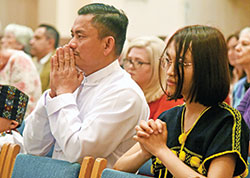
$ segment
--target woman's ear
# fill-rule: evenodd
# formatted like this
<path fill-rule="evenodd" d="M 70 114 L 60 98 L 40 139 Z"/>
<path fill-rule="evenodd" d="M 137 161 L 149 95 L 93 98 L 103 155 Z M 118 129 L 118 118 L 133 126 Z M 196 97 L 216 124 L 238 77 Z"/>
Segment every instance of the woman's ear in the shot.
<path fill-rule="evenodd" d="M 16 129 L 18 127 L 19 123 L 17 121 L 13 120 L 11 120 L 10 126 L 10 130 Z"/>
<path fill-rule="evenodd" d="M 114 37 L 110 36 L 108 36 L 104 38 L 104 55 L 107 56 L 112 52 L 113 49 L 114 51 L 115 45 L 115 41 Z"/>

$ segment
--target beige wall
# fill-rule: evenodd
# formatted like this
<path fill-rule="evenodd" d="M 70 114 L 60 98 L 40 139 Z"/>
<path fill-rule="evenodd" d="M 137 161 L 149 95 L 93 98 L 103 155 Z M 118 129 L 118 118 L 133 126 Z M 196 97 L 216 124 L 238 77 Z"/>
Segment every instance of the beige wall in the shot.
<path fill-rule="evenodd" d="M 89 1 L 91 0 L 73 0 L 75 1 L 69 0 L 57 0 L 57 5 L 58 3 L 57 10 L 57 26 L 61 31 L 61 35 L 64 37 L 68 37 L 71 35 L 70 31 L 74 21 L 77 15 L 77 11 L 83 6 L 91 2 Z M 72 3 L 73 2 L 75 3 Z"/>
<path fill-rule="evenodd" d="M 54 0 L 37 0 L 38 2 L 38 10 L 37 8 L 38 17 L 37 22 L 38 20 L 38 24 L 44 23 L 56 26 L 56 13 L 57 15 L 56 1 Z"/>
<path fill-rule="evenodd" d="M 0 0 L 0 35 L 2 35 L 3 31 L 4 28 L 10 23 L 15 23 L 28 26 L 34 29 L 37 25 L 37 15 L 38 17 L 37 11 L 38 3 L 37 5 L 37 0 Z"/>
<path fill-rule="evenodd" d="M 108 4 L 112 4 L 119 8 L 121 8 L 125 11 L 129 18 L 130 22 L 128 29 L 128 36 L 129 38 L 137 36 L 144 35 L 152 34 L 161 36 L 170 34 L 177 29 L 185 25 L 196 24 L 203 24 L 212 25 L 220 28 L 223 33 L 227 36 L 229 34 L 246 26 L 250 26 L 250 0 L 118 0 L 95 0 L 92 2 L 103 2 Z"/>
<path fill-rule="evenodd" d="M 52 25 L 56 27 L 59 32 L 61 36 L 60 44 L 62 45 L 68 42 L 70 38 L 70 31 L 73 24 L 74 20 L 77 15 L 77 10 L 86 4 L 91 2 L 89 0 L 43 0 L 38 0 L 38 15 L 39 13 L 38 19 L 38 23 L 47 23 Z"/>
<path fill-rule="evenodd" d="M 77 10 L 84 5 L 91 2 L 102 2 L 112 4 L 118 8 L 123 9 L 129 18 L 128 35 L 129 38 L 144 35 L 156 35 L 160 36 L 169 35 L 177 29 L 185 25 L 194 24 L 210 24 L 216 26 L 221 29 L 226 36 L 229 34 L 246 26 L 250 26 L 250 0 L 0 0 L 0 36 L 5 26 L 10 23 L 17 23 L 29 26 L 35 29 L 39 23 L 47 23 L 55 26 L 59 31 L 63 39 L 64 38 L 70 38 L 70 29 L 77 14 Z"/>
<path fill-rule="evenodd" d="M 62 38 L 66 38 L 70 37 L 70 30 L 76 16 L 77 16 L 77 12 L 79 8 L 86 4 L 90 2 L 90 0 L 38 0 L 39 2 L 38 10 L 39 14 L 38 23 L 48 23 L 54 25 L 58 30 L 59 31 Z"/>
<path fill-rule="evenodd" d="M 129 19 L 128 34 L 127 33 L 128 38 L 132 38 L 137 36 L 148 35 L 153 35 L 164 36 L 172 33 L 175 29 L 184 24 L 184 6 L 180 0 L 118 0 L 120 1 L 114 0 L 95 0 L 92 2 L 103 2 L 109 4 L 111 4 L 120 9 L 123 9 L 127 15 Z"/>
<path fill-rule="evenodd" d="M 246 26 L 250 26 L 250 1 L 240 0 L 189 0 L 185 0 L 184 4 L 185 4 L 186 19 L 185 23 L 188 24 L 208 24 L 213 25 L 221 29 L 223 33 L 227 36 L 232 33 L 241 29 Z"/>

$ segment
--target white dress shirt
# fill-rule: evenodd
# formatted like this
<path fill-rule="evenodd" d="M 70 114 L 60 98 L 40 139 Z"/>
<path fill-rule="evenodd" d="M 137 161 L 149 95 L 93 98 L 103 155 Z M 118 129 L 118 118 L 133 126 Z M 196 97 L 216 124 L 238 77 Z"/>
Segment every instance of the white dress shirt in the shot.
<path fill-rule="evenodd" d="M 37 69 L 39 73 L 40 75 L 43 70 L 44 64 L 47 63 L 47 62 L 51 57 L 53 53 L 54 52 L 50 52 L 38 61 L 38 59 L 34 59 L 33 62 L 34 62 Z"/>
<path fill-rule="evenodd" d="M 117 60 L 108 66 L 84 78 L 84 80 L 81 85 L 74 93 L 63 94 L 50 99 L 49 91 L 44 92 L 43 96 L 41 97 L 35 110 L 27 119 L 24 131 L 24 145 L 27 152 L 31 154 L 40 155 L 44 155 L 48 153 L 54 142 L 55 146 L 52 158 L 66 160 L 72 162 L 81 162 L 83 157 L 90 155 L 96 157 L 102 157 L 108 160 L 108 167 L 112 167 L 116 160 L 136 143 L 132 138 L 135 133 L 135 126 L 142 120 L 146 120 L 149 116 L 149 109 L 143 93 L 139 86 L 131 79 L 130 75 L 123 70 L 119 65 Z"/>
<path fill-rule="evenodd" d="M 25 151 L 23 145 L 23 138 L 20 133 L 13 130 L 12 129 L 11 134 L 8 134 L 4 133 L 6 134 L 1 133 L 0 136 L 0 153 L 1 151 L 2 146 L 6 143 L 14 143 L 19 145 L 20 147 L 20 153 L 25 153 Z"/>

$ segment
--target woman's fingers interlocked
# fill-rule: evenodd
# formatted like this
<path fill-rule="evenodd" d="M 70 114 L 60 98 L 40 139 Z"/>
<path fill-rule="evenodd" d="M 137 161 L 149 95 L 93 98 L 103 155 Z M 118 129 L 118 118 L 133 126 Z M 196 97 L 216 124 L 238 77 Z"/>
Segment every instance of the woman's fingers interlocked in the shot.
<path fill-rule="evenodd" d="M 137 133 L 137 135 L 135 136 L 139 137 L 143 137 L 147 138 L 151 135 L 149 134 L 143 130 L 140 126 L 136 126 L 135 129 Z"/>
<path fill-rule="evenodd" d="M 135 127 L 136 133 L 137 131 L 137 136 L 142 137 L 148 137 L 152 134 L 161 134 L 163 132 L 164 128 L 165 127 L 166 127 L 161 120 L 157 119 L 157 120 L 150 119 L 147 121 L 142 120 L 139 125 Z"/>

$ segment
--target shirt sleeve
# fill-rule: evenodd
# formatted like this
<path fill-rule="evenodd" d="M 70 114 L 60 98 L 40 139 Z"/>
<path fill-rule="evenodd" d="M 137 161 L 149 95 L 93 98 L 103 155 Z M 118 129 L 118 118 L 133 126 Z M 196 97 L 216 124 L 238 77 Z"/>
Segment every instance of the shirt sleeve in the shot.
<path fill-rule="evenodd" d="M 248 89 L 248 90 L 244 96 L 244 97 L 241 101 L 237 108 L 239 110 L 248 126 L 250 129 L 250 89 Z"/>
<path fill-rule="evenodd" d="M 232 153 L 236 156 L 236 165 L 234 173 L 234 176 L 237 176 L 242 175 L 246 173 L 248 168 L 247 169 L 248 146 L 249 142 L 248 141 L 248 136 L 249 132 L 248 129 L 239 112 L 236 112 L 237 115 L 225 118 L 223 124 L 216 134 L 211 143 L 207 149 L 207 153 L 205 155 L 204 161 L 202 164 L 207 171 L 212 159 L 213 159 L 220 156 Z"/>
<path fill-rule="evenodd" d="M 23 134 L 24 147 L 28 154 L 38 155 L 42 156 L 47 154 L 50 150 L 55 141 L 52 134 L 51 133 L 48 118 L 47 112 L 45 106 L 45 99 L 48 92 L 47 90 L 41 97 L 37 104 L 36 108 L 35 108 L 34 112 L 31 113 L 24 122 L 25 122 L 25 126 Z"/>
<path fill-rule="evenodd" d="M 0 138 L 0 153 L 1 151 L 2 146 L 6 143 L 14 143 L 14 140 L 12 135 L 11 134 L 7 134 L 4 136 L 1 135 Z"/>
<path fill-rule="evenodd" d="M 82 157 L 89 155 L 97 157 L 106 157 L 112 153 L 119 145 L 123 141 L 127 139 L 131 139 L 135 133 L 134 128 L 138 123 L 142 119 L 146 120 L 149 116 L 149 109 L 146 102 L 135 92 L 131 89 L 128 89 L 114 93 L 110 92 L 109 94 L 106 93 L 99 97 L 95 105 L 84 117 L 84 121 L 81 120 L 80 112 L 75 100 L 74 94 L 63 94 L 56 97 L 46 104 L 51 131 L 57 142 L 57 143 L 62 150 L 68 161 L 73 162 L 79 162 Z"/>

